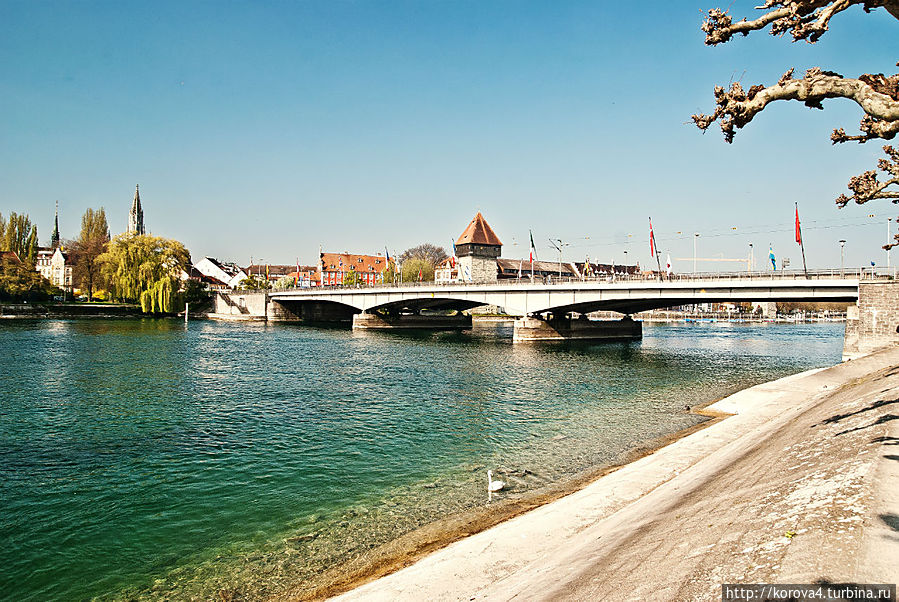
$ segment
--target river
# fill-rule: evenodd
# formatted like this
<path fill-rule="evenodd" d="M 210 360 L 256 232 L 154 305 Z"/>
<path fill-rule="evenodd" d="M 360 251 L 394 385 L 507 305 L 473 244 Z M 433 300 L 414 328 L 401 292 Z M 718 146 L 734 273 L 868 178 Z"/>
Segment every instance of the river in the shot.
<path fill-rule="evenodd" d="M 363 333 L 298 326 L 138 319 L 14 321 L 0 322 L 0 349 L 4 358 L 0 424 L 0 598 L 13 600 L 260 597 L 310 590 L 343 569 L 376 558 L 384 544 L 442 518 L 486 511 L 486 469 L 508 484 L 493 503 L 533 496 L 603 466 L 626 460 L 639 447 L 704 420 L 684 410 L 758 383 L 840 361 L 843 324 L 731 324 L 645 325 L 643 341 L 629 343 L 512 345 L 510 325 L 476 326 L 472 333 Z"/>

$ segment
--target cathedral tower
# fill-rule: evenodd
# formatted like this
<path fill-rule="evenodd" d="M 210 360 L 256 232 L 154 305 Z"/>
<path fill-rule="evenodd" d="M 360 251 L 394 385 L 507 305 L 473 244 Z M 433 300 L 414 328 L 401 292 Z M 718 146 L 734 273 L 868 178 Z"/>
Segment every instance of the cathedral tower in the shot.
<path fill-rule="evenodd" d="M 139 184 L 136 189 L 131 209 L 129 215 L 129 219 L 127 232 L 141 235 L 145 235 L 144 218 L 139 195 Z"/>
<path fill-rule="evenodd" d="M 58 199 L 56 205 L 54 228 L 51 238 L 51 242 L 50 246 L 52 250 L 60 246 L 60 236 L 58 222 Z"/>

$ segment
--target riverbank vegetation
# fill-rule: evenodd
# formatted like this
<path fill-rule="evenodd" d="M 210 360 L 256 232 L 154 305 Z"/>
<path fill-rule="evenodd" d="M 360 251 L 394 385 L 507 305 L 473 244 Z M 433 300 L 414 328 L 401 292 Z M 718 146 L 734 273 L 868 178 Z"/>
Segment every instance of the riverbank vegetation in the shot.
<path fill-rule="evenodd" d="M 31 223 L 29 216 L 25 214 L 19 215 L 12 211 L 7 219 L 0 212 L 0 251 L 10 251 L 16 254 L 21 261 L 33 264 L 36 258 L 38 247 L 38 240 L 37 227 Z"/>
<path fill-rule="evenodd" d="M 97 211 L 89 207 L 82 216 L 80 236 L 70 246 L 70 253 L 72 261 L 75 285 L 86 292 L 88 301 L 93 300 L 95 291 L 105 285 L 99 259 L 107 250 L 110 240 L 110 235 L 104 208 L 100 207 Z"/>
<path fill-rule="evenodd" d="M 180 284 L 180 273 L 190 269 L 190 254 L 181 242 L 150 235 L 138 235 L 126 233 L 114 237 L 108 246 L 108 250 L 97 258 L 103 275 L 107 279 L 110 293 L 115 300 L 140 303 L 143 313 L 174 313 L 183 309 L 184 300 Z"/>

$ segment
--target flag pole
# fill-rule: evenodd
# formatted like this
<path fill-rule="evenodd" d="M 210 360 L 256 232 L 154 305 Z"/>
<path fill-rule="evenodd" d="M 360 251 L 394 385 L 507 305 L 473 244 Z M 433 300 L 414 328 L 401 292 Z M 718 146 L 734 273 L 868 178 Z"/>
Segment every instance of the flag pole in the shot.
<path fill-rule="evenodd" d="M 808 279 L 808 274 L 804 249 L 804 243 L 801 234 L 799 218 L 798 213 L 798 202 L 795 202 L 796 214 L 796 233 L 797 241 L 800 245 L 803 262 L 803 266 L 805 278 Z"/>

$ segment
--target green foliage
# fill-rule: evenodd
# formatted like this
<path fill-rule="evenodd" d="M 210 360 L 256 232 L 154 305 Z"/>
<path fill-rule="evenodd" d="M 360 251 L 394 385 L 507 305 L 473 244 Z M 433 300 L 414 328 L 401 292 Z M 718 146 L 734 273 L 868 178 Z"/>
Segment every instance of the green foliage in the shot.
<path fill-rule="evenodd" d="M 431 264 L 428 260 L 419 258 L 414 258 L 404 261 L 401 265 L 403 282 L 415 282 L 419 281 L 419 271 L 421 271 L 421 281 L 434 281 L 435 266 Z"/>
<path fill-rule="evenodd" d="M 120 234 L 109 243 L 108 250 L 98 257 L 103 276 L 108 280 L 110 292 L 115 299 L 140 303 L 145 313 L 172 313 L 180 310 L 184 301 L 178 293 L 178 277 L 181 271 L 190 268 L 190 254 L 180 242 L 150 235 Z"/>
<path fill-rule="evenodd" d="M 273 287 L 276 290 L 283 290 L 288 289 L 294 287 L 297 279 L 293 276 L 285 276 L 278 279 L 275 283 Z"/>
<path fill-rule="evenodd" d="M 83 215 L 80 236 L 70 247 L 73 265 L 73 273 L 76 286 L 87 290 L 88 300 L 92 299 L 95 288 L 103 285 L 102 278 L 102 272 L 99 257 L 106 252 L 110 240 L 109 231 L 104 208 L 97 210 L 87 209 Z"/>
<path fill-rule="evenodd" d="M 269 288 L 269 283 L 263 276 L 250 276 L 242 280 L 238 285 L 238 289 L 249 290 L 264 290 Z"/>
<path fill-rule="evenodd" d="M 343 274 L 342 284 L 345 286 L 355 286 L 363 283 L 361 275 L 355 270 L 351 270 Z"/>
<path fill-rule="evenodd" d="M 16 302 L 27 301 L 32 302 L 45 301 L 62 292 L 54 286 L 27 262 L 17 262 L 4 259 L 0 263 L 0 300 Z"/>
<path fill-rule="evenodd" d="M 382 278 L 381 282 L 385 284 L 393 284 L 397 274 L 396 269 L 396 264 L 392 258 L 387 267 L 382 273 Z"/>
<path fill-rule="evenodd" d="M 37 227 L 31 223 L 27 215 L 19 215 L 12 211 L 7 221 L 0 213 L 0 251 L 11 251 L 16 253 L 20 259 L 32 263 L 36 260 L 38 242 Z"/>
<path fill-rule="evenodd" d="M 186 280 L 182 285 L 181 295 L 185 303 L 190 303 L 193 308 L 204 303 L 208 302 L 210 298 L 210 294 L 205 284 L 196 280 Z"/>

